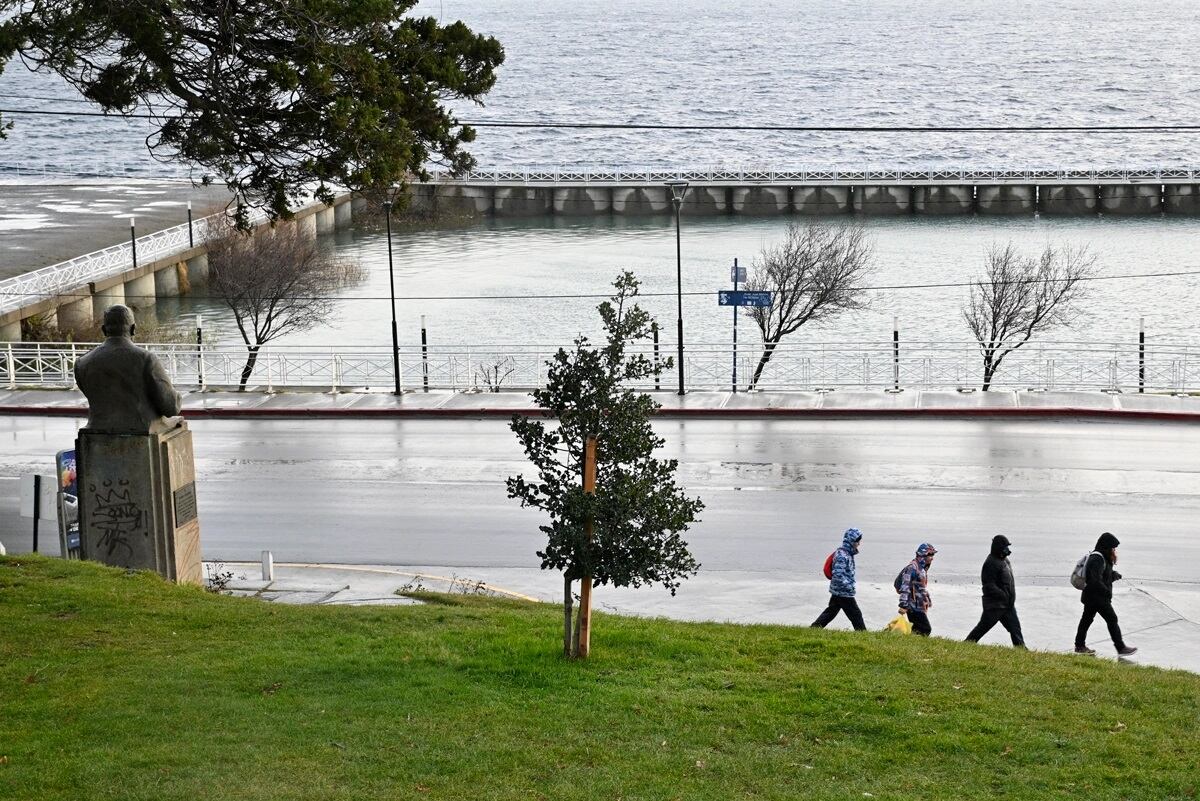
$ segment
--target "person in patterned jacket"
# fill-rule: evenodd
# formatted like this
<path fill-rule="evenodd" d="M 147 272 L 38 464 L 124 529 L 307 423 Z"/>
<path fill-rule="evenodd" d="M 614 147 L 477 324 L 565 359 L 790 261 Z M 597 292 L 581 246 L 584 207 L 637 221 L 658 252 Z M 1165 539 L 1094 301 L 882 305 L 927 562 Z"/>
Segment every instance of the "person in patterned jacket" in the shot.
<path fill-rule="evenodd" d="M 928 580 L 928 572 L 937 551 L 932 544 L 922 543 L 918 548 L 914 559 L 901 572 L 899 579 L 899 612 L 907 616 L 912 625 L 914 633 L 924 636 L 930 636 L 932 629 L 927 613 L 933 604 L 927 588 Z"/>
<path fill-rule="evenodd" d="M 858 529 L 850 528 L 844 533 L 842 545 L 834 552 L 832 563 L 832 577 L 829 585 L 830 597 L 829 604 L 813 623 L 812 627 L 823 628 L 835 618 L 839 611 L 844 611 L 855 630 L 861 631 L 866 629 L 862 614 L 855 598 L 856 586 L 856 573 L 855 556 L 859 550 L 863 535 Z"/>

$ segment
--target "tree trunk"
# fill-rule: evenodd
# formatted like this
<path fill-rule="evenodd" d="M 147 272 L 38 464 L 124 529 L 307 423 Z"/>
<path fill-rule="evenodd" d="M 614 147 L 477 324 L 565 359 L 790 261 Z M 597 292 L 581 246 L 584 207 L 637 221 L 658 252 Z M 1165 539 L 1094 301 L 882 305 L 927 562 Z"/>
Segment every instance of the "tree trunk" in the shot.
<path fill-rule="evenodd" d="M 989 389 L 995 374 L 999 366 L 999 360 L 995 360 L 993 355 L 990 353 L 984 356 L 983 382 L 982 391 L 986 393 Z"/>
<path fill-rule="evenodd" d="M 564 617 L 563 652 L 564 658 L 569 659 L 573 657 L 572 614 L 573 601 L 572 592 L 572 580 L 568 577 L 564 575 Z"/>
<path fill-rule="evenodd" d="M 245 365 L 242 371 L 239 388 L 239 391 L 244 391 L 248 381 L 253 372 L 257 359 L 260 346 L 248 346 L 248 357 Z"/>
<path fill-rule="evenodd" d="M 756 387 L 763 371 L 771 359 L 778 342 L 776 341 L 768 341 L 764 343 L 764 350 L 762 354 L 747 388 L 747 391 L 752 390 Z"/>
<path fill-rule="evenodd" d="M 581 658 L 580 638 L 583 615 L 582 603 L 575 614 L 575 623 L 574 632 L 572 638 L 572 658 L 577 659 Z"/>

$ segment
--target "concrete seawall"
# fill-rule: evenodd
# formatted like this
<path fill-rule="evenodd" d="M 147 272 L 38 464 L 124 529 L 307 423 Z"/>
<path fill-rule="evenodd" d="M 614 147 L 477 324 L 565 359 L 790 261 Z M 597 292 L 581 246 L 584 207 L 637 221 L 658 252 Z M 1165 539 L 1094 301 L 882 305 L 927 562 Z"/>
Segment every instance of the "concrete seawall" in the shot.
<path fill-rule="evenodd" d="M 826 216 L 849 215 L 875 216 L 1030 215 L 1037 213 L 1074 216 L 1107 215 L 1121 216 L 1200 215 L 1200 184 L 1118 183 L 1026 183 L 964 184 L 940 183 L 918 184 L 695 184 L 689 187 L 681 206 L 681 214 L 692 216 L 712 215 L 767 216 L 803 215 Z M 410 194 L 411 208 L 418 211 L 440 211 L 471 216 L 519 217 L 542 216 L 654 216 L 674 213 L 669 189 L 660 184 L 568 184 L 442 182 L 413 185 Z"/>
<path fill-rule="evenodd" d="M 113 304 L 122 303 L 136 310 L 146 310 L 154 306 L 158 298 L 185 295 L 207 282 L 209 271 L 207 250 L 202 243 L 163 257 L 140 262 L 134 267 L 72 287 L 65 287 L 16 309 L 0 314 L 0 342 L 22 342 L 24 329 L 32 325 L 49 326 L 64 330 L 81 330 L 90 328 L 98 323 L 105 309 Z M 292 223 L 314 237 L 351 225 L 353 214 L 352 198 L 346 195 L 338 198 L 332 207 L 317 205 L 298 211 Z"/>

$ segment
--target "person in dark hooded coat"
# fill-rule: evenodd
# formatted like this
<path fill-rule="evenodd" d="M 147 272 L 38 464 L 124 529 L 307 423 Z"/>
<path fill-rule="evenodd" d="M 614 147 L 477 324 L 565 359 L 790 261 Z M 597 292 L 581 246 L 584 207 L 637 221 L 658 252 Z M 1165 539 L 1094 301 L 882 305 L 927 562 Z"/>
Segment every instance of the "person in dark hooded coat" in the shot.
<path fill-rule="evenodd" d="M 967 637 L 967 641 L 977 642 L 999 622 L 1009 632 L 1013 646 L 1025 648 L 1021 626 L 1015 606 L 1015 581 L 1008 557 L 1011 552 L 1010 542 L 1004 535 L 997 535 L 992 540 L 990 553 L 983 565 L 981 573 L 983 611 L 979 622 Z"/>
<path fill-rule="evenodd" d="M 1116 613 L 1112 606 L 1113 582 L 1122 579 L 1121 574 L 1113 569 L 1117 559 L 1118 538 L 1106 531 L 1099 537 L 1094 550 L 1089 556 L 1086 566 L 1086 584 L 1080 596 L 1084 609 L 1077 631 L 1075 642 L 1075 653 L 1094 655 L 1095 651 L 1086 645 L 1087 633 L 1096 615 L 1100 615 L 1105 621 L 1118 655 L 1129 656 L 1136 653 L 1137 649 L 1129 646 L 1124 642 Z"/>

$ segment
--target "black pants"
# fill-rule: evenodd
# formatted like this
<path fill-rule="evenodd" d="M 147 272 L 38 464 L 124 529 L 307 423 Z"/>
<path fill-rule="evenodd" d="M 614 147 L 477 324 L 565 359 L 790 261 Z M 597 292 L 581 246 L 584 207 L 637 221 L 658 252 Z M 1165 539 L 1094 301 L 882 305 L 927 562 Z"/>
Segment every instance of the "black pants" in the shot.
<path fill-rule="evenodd" d="M 813 623 L 811 627 L 823 628 L 835 618 L 839 611 L 844 611 L 856 631 L 861 631 L 866 629 L 862 614 L 855 598 L 831 595 L 829 604 Z"/>
<path fill-rule="evenodd" d="M 922 636 L 930 636 L 932 629 L 931 624 L 925 612 L 908 609 L 907 616 L 913 628 L 913 633 Z"/>
<path fill-rule="evenodd" d="M 1017 647 L 1025 647 L 1021 626 L 1015 607 L 999 608 L 984 609 L 980 621 L 967 637 L 967 641 L 977 642 L 992 629 L 998 621 L 1009 632 L 1013 645 Z"/>
<path fill-rule="evenodd" d="M 1096 615 L 1099 614 L 1105 621 L 1115 647 L 1119 650 L 1125 647 L 1121 630 L 1119 626 L 1117 615 L 1110 601 L 1105 600 L 1096 602 L 1088 602 L 1084 604 L 1084 610 L 1077 631 L 1075 644 L 1077 648 L 1086 646 L 1086 639 L 1088 631 Z"/>

